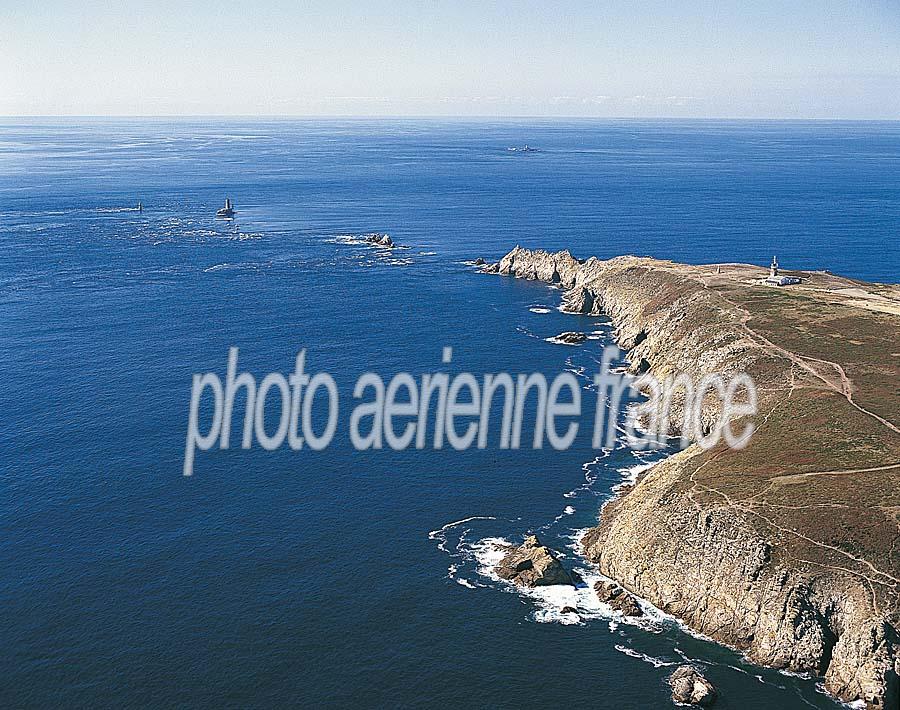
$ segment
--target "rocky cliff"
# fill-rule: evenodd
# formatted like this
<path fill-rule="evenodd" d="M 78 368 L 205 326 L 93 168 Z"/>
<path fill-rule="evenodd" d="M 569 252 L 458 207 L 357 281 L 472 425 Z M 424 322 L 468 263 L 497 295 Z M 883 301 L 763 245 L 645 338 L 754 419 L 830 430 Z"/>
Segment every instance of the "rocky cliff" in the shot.
<path fill-rule="evenodd" d="M 584 552 L 608 577 L 704 634 L 742 650 L 751 660 L 773 667 L 823 676 L 827 690 L 844 701 L 862 700 L 871 708 L 898 708 L 898 620 L 900 438 L 895 405 L 900 327 L 891 290 L 827 275 L 804 275 L 803 286 L 789 291 L 758 285 L 764 270 L 743 264 L 696 267 L 636 257 L 578 260 L 568 252 L 550 253 L 516 248 L 484 271 L 559 284 L 566 289 L 563 307 L 573 313 L 609 315 L 635 372 L 650 371 L 660 379 L 683 372 L 695 381 L 710 373 L 750 373 L 760 393 L 755 433 L 747 449 L 735 450 L 719 446 L 706 450 L 694 444 L 650 470 L 628 493 L 604 507 L 598 526 L 584 537 Z M 703 419 L 707 424 L 719 414 L 716 401 L 704 402 Z"/>

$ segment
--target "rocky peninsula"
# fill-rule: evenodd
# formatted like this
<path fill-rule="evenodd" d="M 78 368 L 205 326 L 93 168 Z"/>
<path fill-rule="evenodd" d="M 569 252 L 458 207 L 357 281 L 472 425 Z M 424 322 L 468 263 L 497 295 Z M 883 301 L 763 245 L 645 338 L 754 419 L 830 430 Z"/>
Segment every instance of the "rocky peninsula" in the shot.
<path fill-rule="evenodd" d="M 854 281 L 823 272 L 793 273 L 802 283 L 783 288 L 760 285 L 766 270 L 745 264 L 693 266 L 647 258 L 577 259 L 567 251 L 551 253 L 516 247 L 497 263 L 483 266 L 485 272 L 545 281 L 565 288 L 564 309 L 573 313 L 609 316 L 634 372 L 650 371 L 660 379 L 681 372 L 698 381 L 704 374 L 750 373 L 760 391 L 755 432 L 748 446 L 740 451 L 721 445 L 705 450 L 694 444 L 649 470 L 629 491 L 604 507 L 598 525 L 583 538 L 584 554 L 627 591 L 645 599 L 717 641 L 731 645 L 762 665 L 823 677 L 826 689 L 841 701 L 863 701 L 868 708 L 900 708 L 900 596 L 900 287 Z M 704 404 L 704 419 L 718 415 L 713 401 Z"/>

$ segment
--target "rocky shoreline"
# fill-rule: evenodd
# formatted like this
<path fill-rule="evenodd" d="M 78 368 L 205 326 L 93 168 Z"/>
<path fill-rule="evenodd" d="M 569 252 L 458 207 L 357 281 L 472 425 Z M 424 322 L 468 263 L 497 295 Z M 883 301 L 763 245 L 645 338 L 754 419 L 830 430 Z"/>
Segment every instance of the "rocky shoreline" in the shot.
<path fill-rule="evenodd" d="M 814 363 L 833 365 L 843 374 L 850 366 L 796 354 L 772 340 L 771 331 L 757 332 L 747 326 L 783 294 L 744 295 L 757 267 L 734 265 L 725 277 L 718 271 L 635 257 L 578 260 L 567 251 L 552 253 L 515 248 L 496 263 L 482 266 L 484 272 L 538 280 L 565 287 L 564 311 L 611 317 L 619 345 L 628 351 L 632 372 L 652 371 L 660 381 L 670 374 L 687 373 L 696 381 L 708 373 L 750 373 L 761 392 L 756 436 L 746 450 L 702 450 L 695 444 L 653 467 L 632 488 L 604 507 L 598 525 L 583 538 L 584 553 L 604 575 L 705 635 L 736 648 L 761 665 L 823 677 L 827 691 L 843 701 L 863 701 L 867 708 L 899 708 L 900 645 L 898 638 L 896 519 L 889 518 L 894 505 L 868 503 L 885 480 L 859 472 L 888 470 L 889 482 L 898 482 L 892 466 L 876 467 L 900 459 L 900 447 L 893 424 L 857 403 L 865 393 L 851 384 L 832 387 L 832 369 Z M 820 427 L 823 407 L 849 412 L 826 432 L 827 442 L 813 441 L 821 453 L 821 460 L 790 459 L 779 454 L 788 444 L 769 420 L 785 417 L 784 428 L 808 424 L 796 440 Z M 824 283 L 820 293 L 808 293 L 838 314 L 845 305 L 831 296 L 845 285 Z M 840 438 L 865 441 L 866 451 L 832 453 L 827 443 Z M 878 533 L 868 539 L 841 530 L 855 523 Z M 702 421 L 711 422 L 718 416 L 717 401 L 704 402 Z M 849 522 L 837 527 L 844 506 Z M 865 326 L 869 315 L 852 313 Z M 834 476 L 816 481 L 805 476 Z"/>

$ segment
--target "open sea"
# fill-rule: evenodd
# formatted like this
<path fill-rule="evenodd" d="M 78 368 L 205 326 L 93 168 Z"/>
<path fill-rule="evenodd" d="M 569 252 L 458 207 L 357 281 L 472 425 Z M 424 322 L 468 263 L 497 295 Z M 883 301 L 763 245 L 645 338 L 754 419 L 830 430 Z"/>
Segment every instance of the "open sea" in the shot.
<path fill-rule="evenodd" d="M 347 435 L 353 383 L 361 373 L 573 372 L 587 385 L 610 333 L 606 320 L 559 313 L 560 292 L 545 285 L 477 274 L 470 259 L 496 259 L 517 244 L 603 257 L 632 253 L 695 263 L 738 261 L 767 265 L 774 253 L 786 269 L 824 269 L 865 280 L 900 281 L 900 123 L 694 121 L 180 120 L 1 119 L 0 124 L 0 616 L 0 707 L 565 707 L 638 710 L 668 706 L 667 674 L 686 659 L 700 663 L 721 692 L 720 708 L 835 708 L 813 680 L 761 669 L 654 612 L 641 624 L 624 623 L 593 602 L 591 590 L 521 594 L 488 575 L 492 538 L 516 541 L 533 531 L 591 579 L 592 569 L 575 555 L 574 542 L 618 484 L 664 454 L 594 450 L 584 428 L 571 449 L 354 451 Z M 193 373 L 224 372 L 230 346 L 240 347 L 239 370 L 292 372 L 297 351 L 306 347 L 306 370 L 333 374 L 340 389 L 339 425 L 333 444 L 322 451 L 250 448 L 198 452 L 192 478 L 181 475 Z M 406 248 L 387 251 L 363 243 L 369 232 L 385 232 Z M 545 340 L 568 329 L 592 334 L 575 348 Z M 213 217 L 227 195 L 237 204 L 234 221 Z M 580 606 L 581 618 L 559 613 L 565 603 Z M 444 346 L 453 347 L 452 364 L 440 363 Z M 538 152 L 508 151 L 527 143 Z"/>

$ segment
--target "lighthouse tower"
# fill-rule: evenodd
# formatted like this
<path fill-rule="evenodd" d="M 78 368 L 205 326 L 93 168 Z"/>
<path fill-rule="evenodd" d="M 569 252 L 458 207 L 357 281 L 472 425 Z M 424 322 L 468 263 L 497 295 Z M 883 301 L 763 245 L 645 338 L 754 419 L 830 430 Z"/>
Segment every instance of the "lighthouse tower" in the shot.
<path fill-rule="evenodd" d="M 773 256 L 772 262 L 770 266 L 770 278 L 777 278 L 779 274 L 779 267 L 776 256 Z"/>

